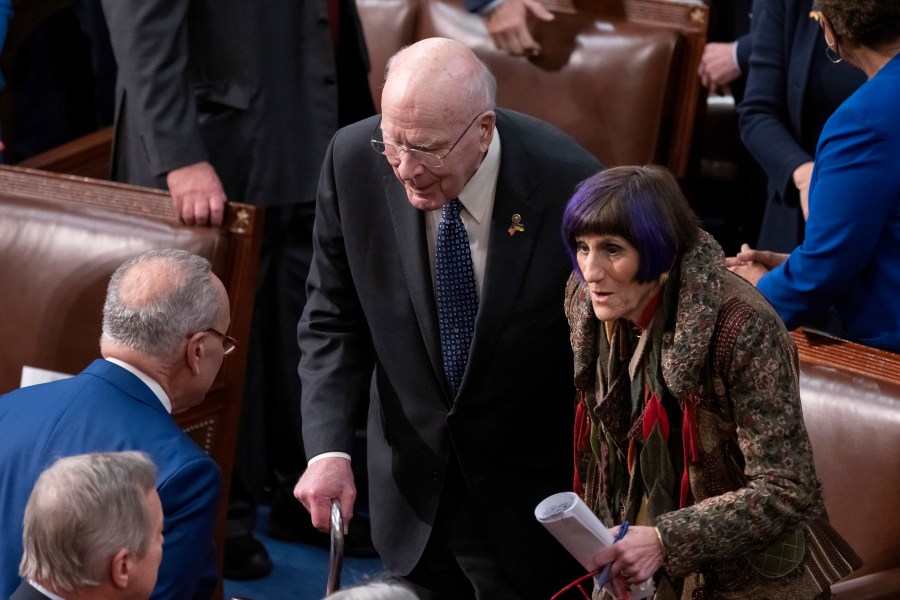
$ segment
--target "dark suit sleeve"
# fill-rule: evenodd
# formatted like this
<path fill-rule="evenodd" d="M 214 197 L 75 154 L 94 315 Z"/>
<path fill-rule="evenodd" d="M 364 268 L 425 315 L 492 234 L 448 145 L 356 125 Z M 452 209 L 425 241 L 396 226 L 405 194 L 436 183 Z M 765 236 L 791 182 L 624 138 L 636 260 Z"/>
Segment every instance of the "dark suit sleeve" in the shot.
<path fill-rule="evenodd" d="M 793 183 L 793 171 L 802 164 L 814 160 L 799 144 L 791 130 L 787 99 L 788 87 L 798 74 L 789 70 L 788 58 L 790 34 L 795 31 L 796 23 L 793 17 L 787 17 L 785 0 L 757 0 L 754 4 L 753 46 L 745 96 L 738 109 L 740 120 L 741 139 L 768 176 L 770 189 L 777 190 L 779 197 L 784 198 Z"/>
<path fill-rule="evenodd" d="M 191 1 L 184 0 L 102 0 L 103 7 L 118 68 L 119 89 L 130 99 L 129 105 L 137 108 L 138 115 L 130 115 L 133 120 L 141 123 L 138 134 L 148 155 L 152 172 L 156 175 L 162 175 L 174 169 L 208 159 L 199 129 L 196 106 L 188 74 L 189 51 L 187 15 Z"/>
<path fill-rule="evenodd" d="M 746 79 L 750 64 L 750 60 L 753 44 L 753 29 L 755 22 L 753 18 L 756 3 L 742 2 L 738 1 L 735 8 L 740 14 L 735 15 L 735 39 L 737 43 L 737 57 L 738 65 L 745 80 Z"/>
<path fill-rule="evenodd" d="M 336 135 L 327 151 L 319 184 L 313 238 L 314 256 L 307 282 L 307 302 L 298 329 L 298 338 L 301 354 L 299 373 L 302 384 L 302 409 L 303 437 L 307 458 L 328 451 L 351 452 L 355 411 L 365 384 L 364 377 L 371 374 L 373 365 L 369 331 L 350 271 L 341 224 L 341 214 L 335 177 L 338 149 L 346 130 L 341 130 Z M 354 141 L 344 143 L 352 146 Z"/>
<path fill-rule="evenodd" d="M 160 600 L 206 600 L 211 597 L 217 581 L 217 571 L 214 542 L 214 533 L 221 487 L 221 475 L 218 467 L 212 459 L 204 457 L 185 465 L 158 487 L 165 514 L 163 556 L 159 571 L 158 580 L 152 598 Z"/>
<path fill-rule="evenodd" d="M 753 36 L 751 31 L 737 38 L 737 52 L 736 50 L 738 65 L 745 78 L 749 70 L 750 62 L 750 57 L 753 45 Z"/>

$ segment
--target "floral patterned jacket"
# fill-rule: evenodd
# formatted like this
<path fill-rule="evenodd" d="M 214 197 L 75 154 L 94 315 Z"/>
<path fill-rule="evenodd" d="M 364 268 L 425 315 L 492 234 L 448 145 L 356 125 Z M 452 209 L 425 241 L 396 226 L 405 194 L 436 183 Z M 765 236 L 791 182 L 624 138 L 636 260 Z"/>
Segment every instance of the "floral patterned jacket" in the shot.
<path fill-rule="evenodd" d="M 781 320 L 767 302 L 750 284 L 725 269 L 722 248 L 703 231 L 672 271 L 661 292 L 661 304 L 646 330 L 639 336 L 629 322 L 602 323 L 594 316 L 587 285 L 574 273 L 567 286 L 566 311 L 570 323 L 580 407 L 576 435 L 590 440 L 576 447 L 579 493 L 609 527 L 625 519 L 648 521 L 659 529 L 665 549 L 665 566 L 657 576 L 657 599 L 756 598 L 829 598 L 829 585 L 859 565 L 859 559 L 828 524 L 800 404 L 796 349 Z M 646 395 L 658 391 L 667 440 L 648 419 Z"/>

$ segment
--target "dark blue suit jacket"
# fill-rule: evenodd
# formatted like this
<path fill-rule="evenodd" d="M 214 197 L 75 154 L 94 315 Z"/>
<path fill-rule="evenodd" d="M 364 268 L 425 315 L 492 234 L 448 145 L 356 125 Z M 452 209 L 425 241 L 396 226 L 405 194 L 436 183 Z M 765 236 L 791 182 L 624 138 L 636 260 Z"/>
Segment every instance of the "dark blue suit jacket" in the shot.
<path fill-rule="evenodd" d="M 22 552 L 21 541 L 24 510 L 34 483 L 41 471 L 59 457 L 98 451 L 140 450 L 146 452 L 158 467 L 157 487 L 165 516 L 163 558 L 153 598 L 180 599 L 209 598 L 217 580 L 213 535 L 221 484 L 220 468 L 176 424 L 150 389 L 130 372 L 108 361 L 98 359 L 80 374 L 70 379 L 19 389 L 0 397 L 0 502 L 3 509 L 0 524 L 0 598 L 8 598 L 20 583 L 17 571 Z"/>

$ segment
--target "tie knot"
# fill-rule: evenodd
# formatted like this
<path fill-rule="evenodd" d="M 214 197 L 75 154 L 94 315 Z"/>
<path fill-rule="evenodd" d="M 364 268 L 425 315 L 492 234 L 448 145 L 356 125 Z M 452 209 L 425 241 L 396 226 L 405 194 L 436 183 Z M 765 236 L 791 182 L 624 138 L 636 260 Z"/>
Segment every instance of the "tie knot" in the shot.
<path fill-rule="evenodd" d="M 454 221 L 460 218 L 462 206 L 460 199 L 456 198 L 442 206 L 442 219 L 448 221 Z"/>

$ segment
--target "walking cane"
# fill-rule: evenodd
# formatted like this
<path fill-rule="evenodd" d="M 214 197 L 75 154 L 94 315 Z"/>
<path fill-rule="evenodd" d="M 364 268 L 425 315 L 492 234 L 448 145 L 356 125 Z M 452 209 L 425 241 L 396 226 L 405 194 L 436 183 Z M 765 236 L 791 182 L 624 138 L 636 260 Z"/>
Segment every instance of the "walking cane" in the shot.
<path fill-rule="evenodd" d="M 326 591 L 326 595 L 330 595 L 339 589 L 344 551 L 344 535 L 342 514 L 339 501 L 335 498 L 332 502 L 331 513 L 331 537 L 329 557 L 329 570 Z"/>

